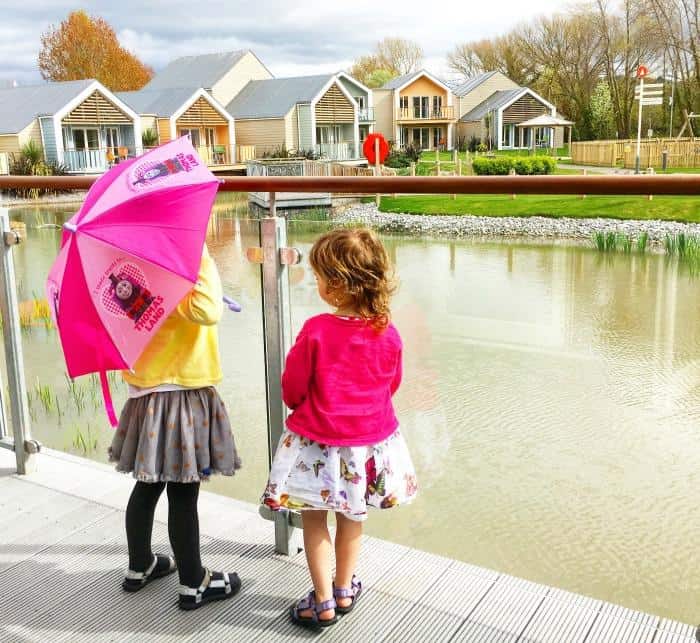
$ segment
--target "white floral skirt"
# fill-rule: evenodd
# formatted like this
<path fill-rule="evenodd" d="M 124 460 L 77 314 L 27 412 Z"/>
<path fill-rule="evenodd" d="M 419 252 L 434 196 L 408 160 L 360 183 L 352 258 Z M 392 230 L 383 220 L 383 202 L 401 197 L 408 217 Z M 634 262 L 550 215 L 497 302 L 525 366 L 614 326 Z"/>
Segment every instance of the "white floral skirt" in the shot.
<path fill-rule="evenodd" d="M 342 513 L 348 518 L 359 521 L 366 520 L 368 506 L 384 509 L 411 502 L 417 493 L 417 483 L 414 468 L 404 439 L 398 429 L 383 442 L 368 446 L 337 447 L 324 445 L 287 430 L 282 435 L 273 461 L 268 482 L 261 502 L 275 510 L 282 508 L 298 510 L 321 509 Z"/>

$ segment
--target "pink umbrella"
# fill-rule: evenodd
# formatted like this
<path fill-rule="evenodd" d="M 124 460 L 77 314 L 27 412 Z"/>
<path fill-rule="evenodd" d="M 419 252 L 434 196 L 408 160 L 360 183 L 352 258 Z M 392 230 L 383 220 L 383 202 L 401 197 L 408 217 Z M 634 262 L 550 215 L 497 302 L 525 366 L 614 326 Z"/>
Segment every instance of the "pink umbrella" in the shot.
<path fill-rule="evenodd" d="M 107 383 L 106 371 L 131 368 L 162 324 L 196 282 L 210 213 L 219 182 L 197 155 L 188 138 L 183 137 L 112 168 L 93 184 L 81 209 L 65 224 L 61 250 L 48 276 L 47 293 L 61 341 L 70 378 L 94 372 L 100 373 L 107 411 L 112 425 L 117 424 Z"/>

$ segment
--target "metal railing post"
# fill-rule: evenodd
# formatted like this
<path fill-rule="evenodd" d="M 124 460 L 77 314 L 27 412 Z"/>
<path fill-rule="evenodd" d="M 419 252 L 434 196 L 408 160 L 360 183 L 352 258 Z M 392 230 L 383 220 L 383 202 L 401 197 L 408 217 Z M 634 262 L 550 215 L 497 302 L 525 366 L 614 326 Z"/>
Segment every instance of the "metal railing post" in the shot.
<path fill-rule="evenodd" d="M 2 316 L 5 357 L 10 395 L 10 407 L 17 472 L 21 474 L 29 473 L 35 469 L 36 459 L 31 456 L 39 450 L 38 442 L 31 440 L 27 390 L 25 381 L 18 299 L 16 291 L 12 247 L 21 241 L 20 235 L 11 230 L 8 210 L 0 207 L 0 248 L 2 255 L 0 263 L 0 312 Z"/>
<path fill-rule="evenodd" d="M 269 461 L 270 466 L 284 427 L 288 411 L 282 399 L 281 380 L 285 357 L 292 343 L 288 265 L 298 262 L 300 256 L 297 251 L 287 248 L 286 221 L 284 217 L 276 217 L 276 194 L 272 191 L 269 196 L 270 215 L 260 220 L 260 235 L 263 323 Z M 291 512 L 283 509 L 272 514 L 275 527 L 275 551 L 284 555 L 293 553 L 294 528 L 292 522 L 298 523 Z"/>

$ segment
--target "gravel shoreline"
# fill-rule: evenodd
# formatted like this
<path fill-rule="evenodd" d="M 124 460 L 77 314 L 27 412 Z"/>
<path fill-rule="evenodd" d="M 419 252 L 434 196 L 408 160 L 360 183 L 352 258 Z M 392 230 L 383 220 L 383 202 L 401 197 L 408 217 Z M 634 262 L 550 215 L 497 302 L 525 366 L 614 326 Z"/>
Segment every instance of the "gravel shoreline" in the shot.
<path fill-rule="evenodd" d="M 595 232 L 614 232 L 635 237 L 644 232 L 648 233 L 650 243 L 661 244 L 667 234 L 674 235 L 680 233 L 700 236 L 700 224 L 653 220 L 626 220 L 599 218 L 502 217 L 491 217 L 467 215 L 453 216 L 381 213 L 374 204 L 355 204 L 342 209 L 336 209 L 331 216 L 333 221 L 340 224 L 359 223 L 370 226 L 382 232 L 422 236 L 456 237 L 473 236 L 490 237 L 533 237 L 543 239 L 569 239 L 590 241 Z"/>
<path fill-rule="evenodd" d="M 82 190 L 73 191 L 47 196 L 43 196 L 36 198 L 23 198 L 11 196 L 0 193 L 0 207 L 38 206 L 41 205 L 60 205 L 80 203 L 84 202 L 87 192 Z"/>

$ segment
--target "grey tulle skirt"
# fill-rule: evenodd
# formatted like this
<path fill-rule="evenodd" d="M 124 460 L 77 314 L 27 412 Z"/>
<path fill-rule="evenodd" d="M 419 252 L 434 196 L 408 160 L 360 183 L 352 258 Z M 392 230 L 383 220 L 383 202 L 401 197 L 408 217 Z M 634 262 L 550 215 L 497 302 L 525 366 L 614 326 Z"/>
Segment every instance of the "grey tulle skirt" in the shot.
<path fill-rule="evenodd" d="M 206 479 L 213 474 L 233 475 L 241 465 L 236 449 L 226 408 L 214 387 L 166 392 L 156 392 L 142 397 L 129 399 L 122 410 L 118 427 L 109 450 L 109 460 L 117 463 L 116 469 L 123 472 L 132 472 L 136 479 L 146 482 L 170 481 L 175 482 L 194 482 Z"/>

